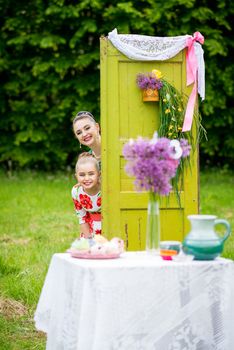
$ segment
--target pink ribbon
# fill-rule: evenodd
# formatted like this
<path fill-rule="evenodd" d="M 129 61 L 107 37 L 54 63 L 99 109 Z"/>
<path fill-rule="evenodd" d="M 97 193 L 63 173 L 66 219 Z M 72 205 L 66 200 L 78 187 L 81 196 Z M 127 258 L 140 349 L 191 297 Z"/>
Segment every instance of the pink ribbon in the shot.
<path fill-rule="evenodd" d="M 186 44 L 187 47 L 186 60 L 187 85 L 188 86 L 194 83 L 194 85 L 187 104 L 185 116 L 182 130 L 183 132 L 191 130 L 194 110 L 196 100 L 197 86 L 197 76 L 198 66 L 196 57 L 195 53 L 194 42 L 196 41 L 201 43 L 202 44 L 204 43 L 204 39 L 203 35 L 199 32 L 195 32 L 192 36 L 187 39 Z"/>

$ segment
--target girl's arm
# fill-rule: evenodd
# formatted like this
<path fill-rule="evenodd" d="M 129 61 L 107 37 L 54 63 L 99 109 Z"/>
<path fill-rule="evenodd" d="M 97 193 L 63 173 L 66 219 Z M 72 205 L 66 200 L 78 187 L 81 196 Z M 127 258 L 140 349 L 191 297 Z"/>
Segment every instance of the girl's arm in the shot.
<path fill-rule="evenodd" d="M 88 223 L 88 222 L 85 221 L 85 217 L 87 216 L 87 212 L 82 206 L 78 199 L 78 187 L 77 185 L 73 187 L 72 190 L 71 195 L 72 193 L 72 199 L 74 203 L 75 211 L 77 215 L 79 221 L 80 231 L 80 236 L 87 238 L 90 236 L 90 227 Z"/>
<path fill-rule="evenodd" d="M 80 236 L 84 237 L 85 238 L 89 238 L 90 236 L 90 228 L 88 223 L 81 223 L 80 226 Z"/>

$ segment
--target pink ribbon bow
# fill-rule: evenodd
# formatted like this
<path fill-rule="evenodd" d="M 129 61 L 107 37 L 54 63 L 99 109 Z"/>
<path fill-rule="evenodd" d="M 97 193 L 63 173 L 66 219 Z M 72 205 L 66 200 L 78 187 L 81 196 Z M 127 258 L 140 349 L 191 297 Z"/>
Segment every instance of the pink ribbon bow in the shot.
<path fill-rule="evenodd" d="M 187 39 L 186 44 L 187 48 L 186 59 L 187 87 L 188 86 L 194 83 L 194 85 L 188 101 L 182 130 L 183 132 L 191 130 L 194 110 L 196 98 L 197 86 L 197 76 L 198 66 L 197 59 L 195 53 L 194 42 L 196 41 L 201 43 L 202 44 L 204 43 L 204 39 L 203 35 L 199 32 L 195 32 L 194 34 Z"/>

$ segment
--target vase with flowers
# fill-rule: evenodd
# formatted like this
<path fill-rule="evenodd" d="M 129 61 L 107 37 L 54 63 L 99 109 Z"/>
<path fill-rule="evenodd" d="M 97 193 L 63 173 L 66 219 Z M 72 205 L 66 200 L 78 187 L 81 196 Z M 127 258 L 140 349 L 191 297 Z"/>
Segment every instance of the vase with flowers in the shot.
<path fill-rule="evenodd" d="M 171 180 L 176 174 L 176 172 L 182 158 L 188 157 L 190 153 L 191 147 L 186 139 L 176 140 L 171 140 L 167 138 L 159 138 L 156 132 L 152 139 L 146 139 L 139 137 L 135 140 L 131 139 L 123 146 L 123 153 L 124 157 L 127 161 L 125 168 L 127 175 L 135 177 L 135 186 L 137 190 L 145 190 L 149 192 L 148 212 L 146 238 L 146 250 L 153 252 L 157 251 L 159 247 L 160 239 L 159 200 L 160 196 L 165 196 L 169 195 L 171 188 Z"/>

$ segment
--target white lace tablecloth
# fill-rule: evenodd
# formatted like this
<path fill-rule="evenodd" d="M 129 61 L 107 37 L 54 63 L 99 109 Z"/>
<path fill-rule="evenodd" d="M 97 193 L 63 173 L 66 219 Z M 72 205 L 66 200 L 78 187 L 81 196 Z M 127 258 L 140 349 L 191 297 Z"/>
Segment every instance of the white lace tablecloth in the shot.
<path fill-rule="evenodd" d="M 47 333 L 47 350 L 224 350 L 234 349 L 234 263 L 230 260 L 219 258 L 214 261 L 199 261 L 183 262 L 163 261 L 160 257 L 151 256 L 144 252 L 129 252 L 123 254 L 121 258 L 110 260 L 85 260 L 72 258 L 67 254 L 55 254 L 52 258 L 39 301 L 35 315 L 36 328 Z"/>

